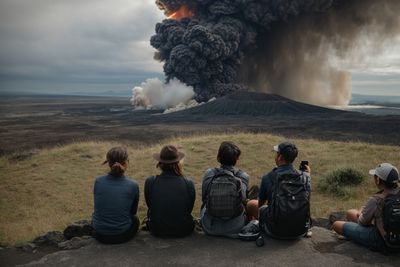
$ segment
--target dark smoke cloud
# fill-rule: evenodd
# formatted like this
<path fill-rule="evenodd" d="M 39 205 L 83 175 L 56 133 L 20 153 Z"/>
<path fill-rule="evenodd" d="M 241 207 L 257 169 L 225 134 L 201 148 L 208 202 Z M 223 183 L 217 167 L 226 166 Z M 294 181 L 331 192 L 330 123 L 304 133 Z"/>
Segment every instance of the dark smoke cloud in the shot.
<path fill-rule="evenodd" d="M 179 20 L 167 19 L 156 25 L 156 33 L 151 39 L 151 43 L 158 51 L 154 57 L 164 62 L 164 71 L 168 80 L 175 78 L 195 88 L 196 100 L 205 101 L 214 96 L 218 97 L 243 88 L 276 93 L 304 101 L 320 104 L 345 104 L 349 98 L 350 77 L 347 72 L 341 70 L 340 59 L 360 61 L 365 54 L 359 53 L 361 44 L 363 52 L 378 52 L 388 38 L 397 35 L 400 29 L 400 1 L 395 0 L 220 0 L 157 0 L 156 4 L 169 16 L 185 4 L 196 15 L 191 19 L 186 18 Z"/>

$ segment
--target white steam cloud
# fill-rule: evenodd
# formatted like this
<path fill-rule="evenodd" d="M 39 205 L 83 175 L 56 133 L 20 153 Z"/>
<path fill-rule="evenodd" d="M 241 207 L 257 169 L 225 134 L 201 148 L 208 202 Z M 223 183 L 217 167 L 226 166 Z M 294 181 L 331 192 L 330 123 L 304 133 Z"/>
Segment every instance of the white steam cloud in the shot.
<path fill-rule="evenodd" d="M 194 96 L 194 92 L 193 87 L 186 85 L 175 78 L 171 79 L 168 83 L 163 83 L 160 79 L 156 78 L 151 78 L 142 83 L 141 86 L 137 86 L 132 89 L 132 95 L 131 102 L 135 109 L 151 109 L 155 108 L 166 109 L 172 108 L 180 104 L 186 105 Z"/>

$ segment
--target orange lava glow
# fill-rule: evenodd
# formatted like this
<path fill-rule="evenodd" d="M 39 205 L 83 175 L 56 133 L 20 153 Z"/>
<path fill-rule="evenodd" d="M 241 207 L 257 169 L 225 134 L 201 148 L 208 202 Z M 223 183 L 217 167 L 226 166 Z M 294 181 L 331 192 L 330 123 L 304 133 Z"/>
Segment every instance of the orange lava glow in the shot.
<path fill-rule="evenodd" d="M 194 14 L 187 6 L 183 5 L 176 11 L 172 13 L 167 17 L 170 19 L 179 20 L 185 18 L 193 18 Z"/>

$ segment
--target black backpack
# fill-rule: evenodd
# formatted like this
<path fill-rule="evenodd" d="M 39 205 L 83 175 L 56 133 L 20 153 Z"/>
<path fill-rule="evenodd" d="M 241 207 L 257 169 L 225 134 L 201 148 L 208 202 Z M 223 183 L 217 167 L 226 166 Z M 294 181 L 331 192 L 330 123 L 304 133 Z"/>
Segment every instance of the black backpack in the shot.
<path fill-rule="evenodd" d="M 295 238 L 305 234 L 308 230 L 310 222 L 310 196 L 308 176 L 303 173 L 299 173 L 297 171 L 278 174 L 276 171 L 275 173 L 275 177 L 272 177 L 272 198 L 268 204 L 267 217 L 265 223 L 269 232 L 277 236 L 283 238 Z"/>
<path fill-rule="evenodd" d="M 229 219 L 238 216 L 243 213 L 244 209 L 241 186 L 241 180 L 235 176 L 235 174 L 230 171 L 222 169 L 217 169 L 217 172 L 208 184 L 206 192 L 206 205 L 208 214 L 214 217 L 225 219 Z"/>
<path fill-rule="evenodd" d="M 385 240 L 388 247 L 393 248 L 400 249 L 400 191 L 396 194 L 392 194 L 388 195 L 384 198 L 383 205 L 383 223 L 384 229 L 386 233 Z"/>

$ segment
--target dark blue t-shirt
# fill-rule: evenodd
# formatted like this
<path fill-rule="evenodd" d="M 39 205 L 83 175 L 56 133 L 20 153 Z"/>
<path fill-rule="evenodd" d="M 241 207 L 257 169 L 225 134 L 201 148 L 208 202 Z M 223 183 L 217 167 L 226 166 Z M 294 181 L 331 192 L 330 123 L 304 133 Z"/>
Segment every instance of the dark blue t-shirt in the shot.
<path fill-rule="evenodd" d="M 122 233 L 128 230 L 132 224 L 132 218 L 137 212 L 139 197 L 139 188 L 136 182 L 125 177 L 117 177 L 110 175 L 107 175 L 96 178 L 94 186 L 94 211 L 92 217 L 92 225 L 96 232 L 106 235 L 113 235 Z"/>

